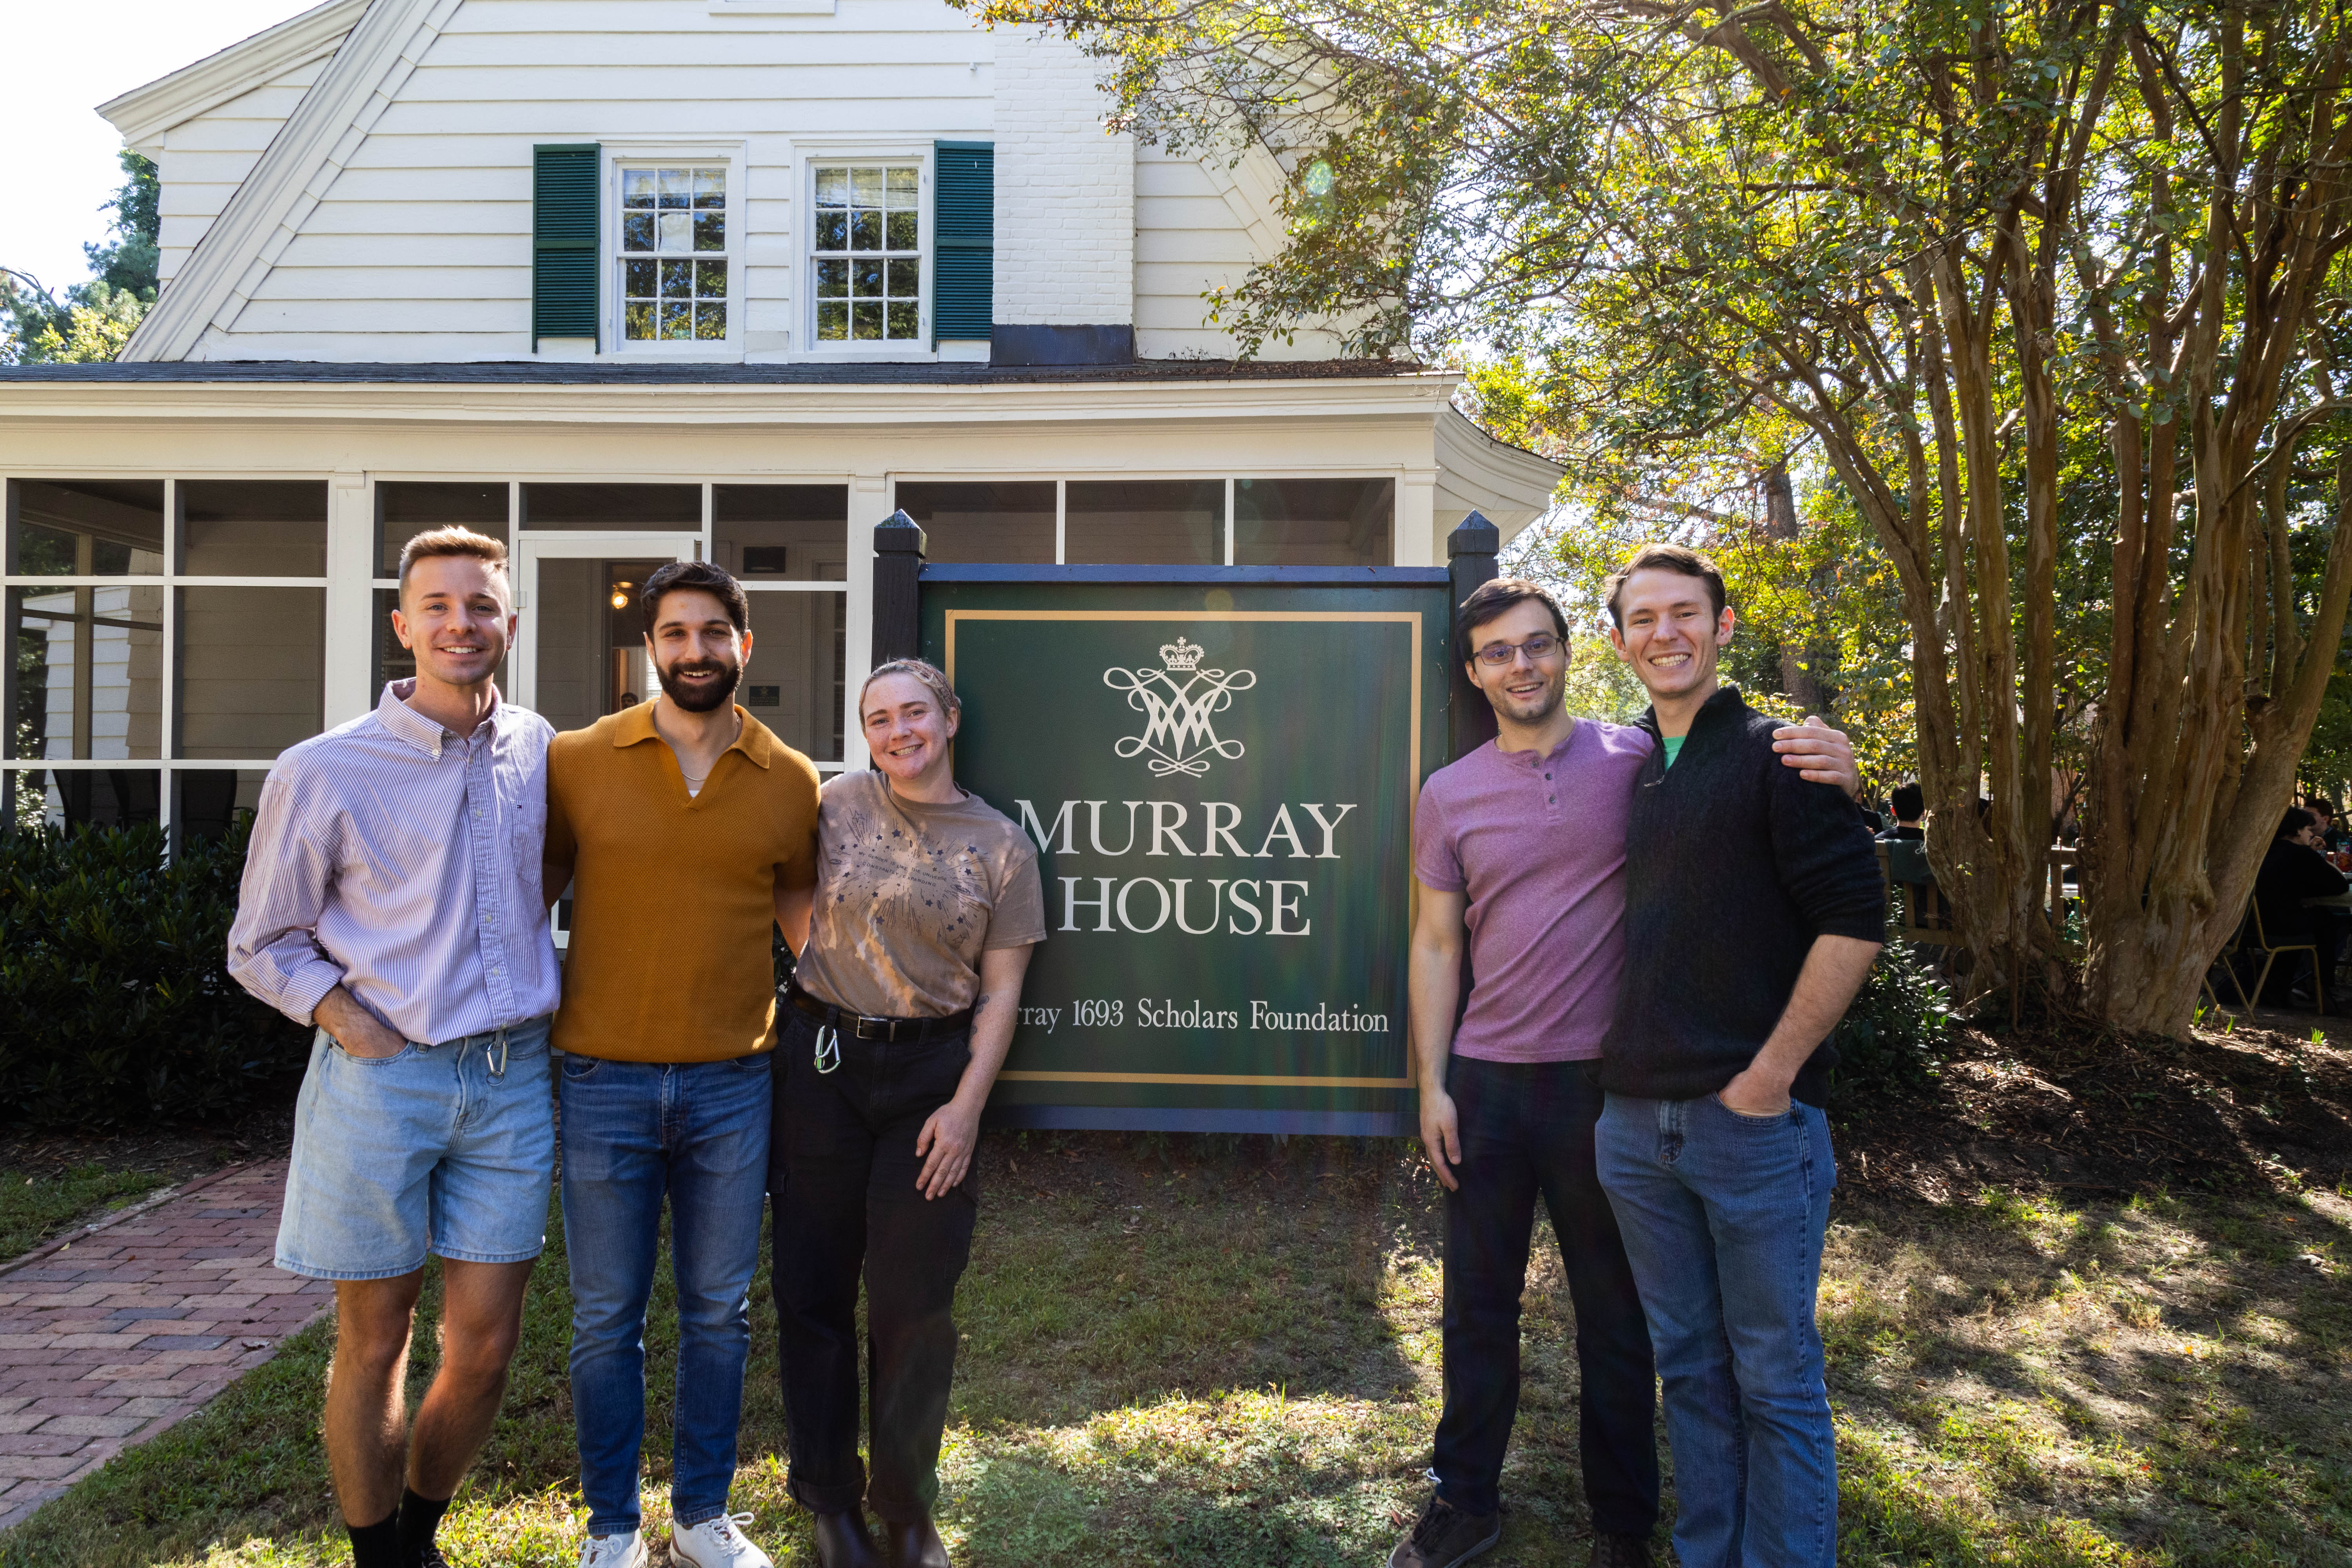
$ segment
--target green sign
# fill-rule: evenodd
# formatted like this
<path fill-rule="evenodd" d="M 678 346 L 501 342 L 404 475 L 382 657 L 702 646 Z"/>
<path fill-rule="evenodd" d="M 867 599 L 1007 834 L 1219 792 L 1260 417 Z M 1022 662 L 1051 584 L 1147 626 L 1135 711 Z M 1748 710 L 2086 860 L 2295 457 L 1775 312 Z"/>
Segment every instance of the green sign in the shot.
<path fill-rule="evenodd" d="M 955 755 L 958 780 L 1022 826 L 1039 847 L 1049 935 L 1032 959 L 1013 1050 L 991 1106 L 1014 1124 L 1108 1128 L 1394 1133 L 1415 1125 L 1405 1017 L 1412 813 L 1422 780 L 1444 761 L 1448 595 L 1443 572 L 1163 574 L 1154 583 L 1087 581 L 1084 572 L 930 566 L 922 575 L 923 649 L 950 674 L 965 708 Z"/>

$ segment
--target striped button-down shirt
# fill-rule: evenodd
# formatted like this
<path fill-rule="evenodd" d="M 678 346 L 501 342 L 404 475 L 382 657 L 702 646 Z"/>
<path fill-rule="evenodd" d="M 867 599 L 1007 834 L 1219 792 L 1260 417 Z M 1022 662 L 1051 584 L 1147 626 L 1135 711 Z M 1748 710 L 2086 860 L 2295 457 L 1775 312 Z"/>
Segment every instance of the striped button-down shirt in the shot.
<path fill-rule="evenodd" d="M 470 737 L 462 739 L 405 704 L 414 681 L 391 682 L 373 712 L 285 752 L 264 783 L 228 949 L 228 970 L 248 991 L 299 1022 L 309 1023 L 320 999 L 339 984 L 411 1041 L 438 1043 L 549 1015 L 558 1004 L 559 974 L 541 889 L 549 723 L 538 715 L 499 700 Z"/>

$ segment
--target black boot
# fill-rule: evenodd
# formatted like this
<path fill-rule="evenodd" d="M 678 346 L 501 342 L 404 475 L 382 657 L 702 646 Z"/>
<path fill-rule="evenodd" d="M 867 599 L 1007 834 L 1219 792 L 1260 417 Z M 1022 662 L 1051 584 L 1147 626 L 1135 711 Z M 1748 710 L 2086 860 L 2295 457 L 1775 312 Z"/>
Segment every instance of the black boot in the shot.
<path fill-rule="evenodd" d="M 816 1556 L 820 1568 L 879 1568 L 881 1561 L 861 1510 L 854 1509 L 839 1512 L 815 1514 L 814 1521 Z"/>
<path fill-rule="evenodd" d="M 1650 1540 L 1645 1536 L 1624 1534 L 1595 1534 L 1590 1561 L 1591 1568 L 1653 1568 L 1654 1559 Z"/>
<path fill-rule="evenodd" d="M 887 1568 L 952 1568 L 947 1551 L 930 1518 L 924 1517 L 908 1522 L 885 1521 L 885 1551 Z"/>

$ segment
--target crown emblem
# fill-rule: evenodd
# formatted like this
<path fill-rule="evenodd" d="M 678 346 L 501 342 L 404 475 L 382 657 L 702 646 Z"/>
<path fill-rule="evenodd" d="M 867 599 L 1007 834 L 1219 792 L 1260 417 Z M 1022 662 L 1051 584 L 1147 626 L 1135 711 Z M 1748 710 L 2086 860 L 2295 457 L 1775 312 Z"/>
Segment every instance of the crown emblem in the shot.
<path fill-rule="evenodd" d="M 1168 670 L 1177 672 L 1192 672 L 1197 669 L 1205 650 L 1180 635 L 1178 641 L 1171 645 L 1162 645 L 1159 651 Z"/>

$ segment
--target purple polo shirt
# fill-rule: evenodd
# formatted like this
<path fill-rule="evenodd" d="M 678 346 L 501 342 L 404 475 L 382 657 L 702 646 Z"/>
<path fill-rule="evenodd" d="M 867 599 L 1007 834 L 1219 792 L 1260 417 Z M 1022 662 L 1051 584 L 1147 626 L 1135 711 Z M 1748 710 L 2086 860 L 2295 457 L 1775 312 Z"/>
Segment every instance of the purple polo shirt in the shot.
<path fill-rule="evenodd" d="M 1420 794 L 1414 822 L 1414 875 L 1429 889 L 1467 894 L 1466 920 L 1475 984 L 1452 1048 L 1475 1059 L 1526 1063 L 1598 1058 L 1615 1008 L 1622 955 L 1623 877 L 1628 819 L 1636 778 L 1654 743 L 1643 730 L 1580 719 L 1569 737 L 1547 755 L 1502 752 L 1494 741 L 1432 774 Z"/>

